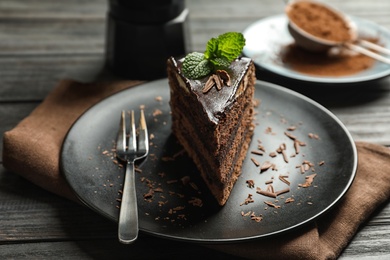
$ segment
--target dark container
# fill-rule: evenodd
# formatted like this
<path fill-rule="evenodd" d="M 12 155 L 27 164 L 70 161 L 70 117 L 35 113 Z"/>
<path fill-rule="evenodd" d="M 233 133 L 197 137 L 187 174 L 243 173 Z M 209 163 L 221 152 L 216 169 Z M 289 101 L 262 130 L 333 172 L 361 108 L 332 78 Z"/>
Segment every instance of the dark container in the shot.
<path fill-rule="evenodd" d="M 189 11 L 185 7 L 185 0 L 146 0 L 142 1 L 116 0 L 110 0 L 107 18 L 106 60 L 109 68 L 117 75 L 129 79 L 134 79 L 151 80 L 166 77 L 166 61 L 169 56 L 181 56 L 187 53 L 189 49 L 188 26 L 188 17 Z"/>

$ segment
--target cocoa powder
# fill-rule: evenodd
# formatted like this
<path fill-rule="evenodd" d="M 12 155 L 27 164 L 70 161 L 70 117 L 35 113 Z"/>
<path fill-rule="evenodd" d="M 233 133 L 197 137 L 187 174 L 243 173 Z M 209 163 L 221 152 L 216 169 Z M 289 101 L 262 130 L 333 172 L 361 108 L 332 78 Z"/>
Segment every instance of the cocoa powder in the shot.
<path fill-rule="evenodd" d="M 292 4 L 287 12 L 287 16 L 289 17 L 290 21 L 303 30 L 312 35 L 325 40 L 340 42 L 351 40 L 350 28 L 348 25 L 340 15 L 322 5 L 315 2 L 307 1 L 299 1 Z"/>

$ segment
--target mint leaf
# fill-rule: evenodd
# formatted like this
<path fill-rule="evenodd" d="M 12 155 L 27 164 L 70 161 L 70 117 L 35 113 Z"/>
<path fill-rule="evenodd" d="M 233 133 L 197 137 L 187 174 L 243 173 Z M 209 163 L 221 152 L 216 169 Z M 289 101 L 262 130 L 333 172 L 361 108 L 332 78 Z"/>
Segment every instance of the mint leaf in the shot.
<path fill-rule="evenodd" d="M 203 53 L 194 52 L 187 55 L 184 60 L 182 70 L 183 73 L 187 78 L 196 79 L 207 76 L 211 71 L 210 65 L 209 61 L 205 58 Z"/>
<path fill-rule="evenodd" d="M 205 55 L 206 59 L 224 58 L 231 62 L 235 59 L 241 54 L 242 50 L 245 45 L 245 40 L 244 36 L 240 33 L 234 32 L 229 32 L 219 36 L 215 38 L 210 39 L 206 47 Z"/>
<path fill-rule="evenodd" d="M 188 78 L 197 79 L 206 76 L 212 72 L 221 69 L 225 69 L 241 54 L 242 50 L 245 45 L 245 40 L 244 36 L 240 33 L 236 32 L 229 32 L 219 36 L 216 38 L 212 38 L 207 42 L 206 49 L 204 54 L 196 52 L 191 53 L 186 56 L 184 61 L 182 70 L 184 75 Z"/>
<path fill-rule="evenodd" d="M 204 54 L 205 58 L 210 60 L 216 57 L 216 55 L 218 48 L 218 39 L 214 38 L 212 38 L 207 42 L 206 49 L 206 50 Z"/>
<path fill-rule="evenodd" d="M 214 71 L 220 69 L 224 69 L 230 66 L 231 62 L 225 58 L 223 57 L 217 58 L 219 57 L 212 59 L 210 59 L 210 61 L 213 65 Z"/>

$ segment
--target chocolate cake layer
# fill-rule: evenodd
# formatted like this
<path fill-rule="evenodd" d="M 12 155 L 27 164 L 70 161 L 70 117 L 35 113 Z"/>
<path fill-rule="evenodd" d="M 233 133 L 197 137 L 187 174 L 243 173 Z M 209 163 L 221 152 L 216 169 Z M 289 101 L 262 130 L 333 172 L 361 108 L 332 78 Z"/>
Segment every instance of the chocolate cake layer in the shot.
<path fill-rule="evenodd" d="M 181 60 L 177 61 L 172 57 L 168 61 L 168 73 L 171 95 L 170 101 L 172 116 L 172 131 L 197 166 L 203 178 L 221 206 L 225 204 L 233 186 L 241 172 L 242 163 L 246 155 L 253 131 L 253 101 L 255 77 L 253 62 L 249 59 L 243 58 L 235 60 L 228 70 L 231 77 L 232 86 L 224 86 L 219 91 L 215 88 L 204 94 L 202 90 L 208 77 L 198 80 L 189 80 L 181 74 Z"/>
<path fill-rule="evenodd" d="M 213 169 L 218 169 L 218 171 L 214 171 L 213 175 L 214 175 L 223 182 L 225 179 L 229 179 L 230 176 L 227 176 L 223 173 L 230 172 L 231 166 L 235 164 L 235 158 L 237 151 L 233 148 L 240 145 L 248 128 L 252 129 L 253 127 L 248 119 L 252 119 L 252 110 L 248 107 L 245 112 L 246 116 L 242 116 L 242 121 L 238 123 L 234 129 L 234 134 L 230 135 L 228 139 L 229 141 L 229 146 L 226 146 L 219 156 L 215 156 L 211 153 L 209 147 L 211 146 L 203 140 L 196 128 L 191 127 L 193 124 L 189 122 L 188 118 L 186 118 L 182 111 L 173 111 L 176 115 L 173 124 L 178 124 L 173 126 L 173 131 L 176 136 L 181 133 L 185 133 L 184 136 L 191 137 L 191 146 L 197 148 L 197 152 L 203 157 L 204 157 L 203 161 L 209 165 Z"/>
<path fill-rule="evenodd" d="M 192 129 L 188 129 L 184 127 L 182 122 L 176 119 L 173 123 L 173 128 L 181 130 L 174 133 L 189 155 L 193 160 L 197 166 L 203 178 L 211 191 L 221 205 L 225 204 L 228 197 L 233 186 L 241 172 L 242 163 L 245 158 L 247 151 L 253 132 L 253 127 L 237 136 L 232 143 L 232 147 L 236 147 L 236 150 L 232 149 L 230 150 L 233 151 L 231 158 L 223 163 L 221 167 L 217 167 L 212 159 L 214 157 L 208 155 L 207 147 L 198 139 L 188 140 L 187 136 L 193 136 Z M 223 179 L 219 177 L 224 176 Z"/>
<path fill-rule="evenodd" d="M 173 111 L 173 114 L 177 114 L 186 113 L 182 117 L 185 121 L 181 122 L 182 126 L 189 125 L 194 129 L 195 136 L 193 137 L 194 141 L 199 139 L 207 146 L 211 157 L 218 161 L 224 161 L 226 156 L 226 151 L 231 151 L 230 147 L 233 140 L 237 134 L 238 129 L 240 129 L 242 125 L 248 126 L 251 121 L 251 116 L 249 119 L 242 116 L 248 113 L 246 110 L 251 110 L 252 106 L 250 97 L 253 95 L 252 89 L 248 89 L 248 94 L 243 96 L 238 99 L 236 104 L 232 107 L 230 115 L 236 116 L 234 117 L 230 116 L 226 116 L 221 123 L 216 125 L 204 123 L 203 125 L 195 119 L 199 118 L 199 116 L 192 112 L 193 108 L 189 102 L 186 102 L 182 99 L 171 99 L 172 109 L 176 109 L 178 111 Z M 234 112 L 235 109 L 240 109 L 240 113 Z M 248 111 L 251 115 L 254 111 Z M 240 105 L 242 104 L 247 104 L 244 106 Z M 245 120 L 249 122 L 245 124 Z M 191 114 L 194 116 L 187 116 Z M 220 166 L 220 162 L 218 166 Z"/>

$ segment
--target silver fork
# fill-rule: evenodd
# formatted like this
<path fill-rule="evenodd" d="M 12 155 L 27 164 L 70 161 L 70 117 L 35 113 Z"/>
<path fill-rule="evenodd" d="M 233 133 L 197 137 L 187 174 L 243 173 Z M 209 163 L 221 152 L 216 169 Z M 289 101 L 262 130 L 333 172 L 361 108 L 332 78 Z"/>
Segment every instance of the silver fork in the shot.
<path fill-rule="evenodd" d="M 134 112 L 133 109 L 130 113 L 129 135 L 126 131 L 126 112 L 122 111 L 116 145 L 116 153 L 118 158 L 122 161 L 126 162 L 126 172 L 124 176 L 123 192 L 122 197 L 119 217 L 118 236 L 120 243 L 129 244 L 135 241 L 138 236 L 138 216 L 134 168 L 134 162 L 147 156 L 149 149 L 148 133 L 143 109 L 142 111 L 141 109 L 138 130 L 135 126 Z"/>

